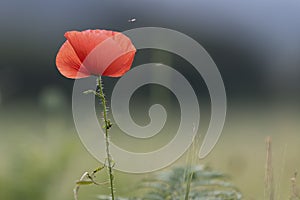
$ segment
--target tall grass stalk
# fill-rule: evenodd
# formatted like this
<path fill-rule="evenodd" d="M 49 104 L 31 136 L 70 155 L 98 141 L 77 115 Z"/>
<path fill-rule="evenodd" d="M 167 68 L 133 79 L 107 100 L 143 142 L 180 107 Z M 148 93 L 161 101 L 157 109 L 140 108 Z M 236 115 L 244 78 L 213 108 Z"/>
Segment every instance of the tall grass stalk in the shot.
<path fill-rule="evenodd" d="M 195 136 L 195 140 L 193 142 L 191 146 L 192 146 L 188 152 L 186 163 L 186 167 L 184 175 L 184 178 L 186 181 L 185 193 L 184 200 L 189 200 L 189 197 L 191 188 L 191 184 L 193 179 L 193 175 L 192 166 L 196 165 L 197 155 L 197 154 L 200 149 L 200 141 L 199 137 Z"/>
<path fill-rule="evenodd" d="M 269 135 L 266 139 L 266 156 L 265 173 L 265 185 L 264 194 L 264 198 L 270 200 L 274 200 L 274 192 L 275 194 L 274 187 L 273 173 L 272 158 L 272 141 L 270 136 Z"/>

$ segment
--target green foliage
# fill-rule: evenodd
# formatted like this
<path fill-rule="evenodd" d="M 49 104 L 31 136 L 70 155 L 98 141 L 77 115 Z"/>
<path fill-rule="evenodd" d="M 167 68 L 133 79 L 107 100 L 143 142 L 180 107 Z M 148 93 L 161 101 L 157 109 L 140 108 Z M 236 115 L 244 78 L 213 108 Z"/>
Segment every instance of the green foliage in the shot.
<path fill-rule="evenodd" d="M 231 183 L 227 181 L 228 178 L 223 174 L 219 172 L 211 170 L 210 168 L 199 165 L 190 168 L 178 167 L 165 171 L 157 173 L 151 178 L 144 179 L 139 185 L 137 189 L 144 191 L 142 197 L 138 198 L 116 198 L 122 200 L 136 200 L 140 199 L 147 200 L 180 200 L 184 199 L 199 200 L 238 200 L 242 199 L 242 195 Z M 106 196 L 98 196 L 98 199 L 103 200 L 110 199 Z"/>

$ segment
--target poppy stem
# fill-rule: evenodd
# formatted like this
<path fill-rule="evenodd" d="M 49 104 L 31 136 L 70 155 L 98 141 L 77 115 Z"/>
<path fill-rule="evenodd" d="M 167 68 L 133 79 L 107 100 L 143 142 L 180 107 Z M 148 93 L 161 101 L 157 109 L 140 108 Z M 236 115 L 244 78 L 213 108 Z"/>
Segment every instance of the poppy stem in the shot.
<path fill-rule="evenodd" d="M 110 141 L 108 132 L 112 125 L 110 121 L 107 116 L 107 108 L 105 96 L 103 90 L 103 86 L 101 78 L 101 76 L 99 76 L 97 80 L 97 82 L 99 90 L 99 97 L 101 100 L 103 108 L 103 117 L 104 121 L 105 137 L 106 147 L 107 161 L 108 167 L 107 165 L 109 177 L 110 183 L 110 187 L 112 200 L 114 200 L 114 184 L 113 179 L 114 181 L 113 170 L 113 162 L 112 157 L 109 150 Z"/>

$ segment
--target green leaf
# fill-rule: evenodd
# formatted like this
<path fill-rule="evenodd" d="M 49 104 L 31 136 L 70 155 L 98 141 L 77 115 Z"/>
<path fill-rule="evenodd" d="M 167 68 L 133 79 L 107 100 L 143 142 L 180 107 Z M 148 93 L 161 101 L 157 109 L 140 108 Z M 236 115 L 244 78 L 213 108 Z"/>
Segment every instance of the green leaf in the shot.
<path fill-rule="evenodd" d="M 79 185 L 89 185 L 95 183 L 93 181 L 89 181 L 84 180 L 80 181 L 76 181 L 76 184 Z"/>
<path fill-rule="evenodd" d="M 87 90 L 82 93 L 84 94 L 91 94 L 98 95 L 98 93 L 94 90 Z"/>

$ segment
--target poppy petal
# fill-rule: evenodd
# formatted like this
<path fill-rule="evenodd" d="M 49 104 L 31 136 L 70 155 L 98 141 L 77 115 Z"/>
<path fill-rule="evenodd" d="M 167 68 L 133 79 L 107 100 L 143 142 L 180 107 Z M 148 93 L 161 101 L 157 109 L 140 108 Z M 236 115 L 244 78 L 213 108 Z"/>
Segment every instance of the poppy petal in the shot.
<path fill-rule="evenodd" d="M 68 78 L 76 79 L 77 78 L 84 78 L 90 76 L 90 74 L 85 68 L 82 64 L 74 50 L 71 45 L 67 40 L 61 47 L 57 55 L 56 60 L 56 64 L 59 71 L 62 75 Z"/>
<path fill-rule="evenodd" d="M 58 52 L 56 63 L 59 70 L 63 75 L 69 78 L 83 78 L 92 75 L 117 77 L 121 76 L 130 69 L 136 50 L 129 38 L 123 34 L 118 32 L 103 30 L 87 30 L 82 32 L 76 31 L 71 31 L 64 33 L 67 40 Z"/>
<path fill-rule="evenodd" d="M 121 67 L 125 69 L 122 71 L 128 71 L 132 63 L 125 65 L 129 59 L 127 56 L 132 54 L 127 54 L 127 53 L 136 51 L 129 38 L 122 34 L 118 33 L 111 37 L 109 37 L 97 45 L 88 55 L 83 62 L 83 63 L 92 74 L 108 76 L 112 73 L 119 72 Z M 109 68 L 110 68 L 104 75 L 103 73 Z M 114 60 L 120 60 L 117 62 Z M 116 63 L 113 66 L 112 63 Z M 115 65 L 119 64 L 120 66 Z"/>
<path fill-rule="evenodd" d="M 123 75 L 128 71 L 129 71 L 131 66 L 134 59 L 135 53 L 135 51 L 131 51 L 121 56 L 114 61 L 113 62 L 103 73 L 103 76 L 115 77 L 119 77 Z"/>
<path fill-rule="evenodd" d="M 91 51 L 99 44 L 109 37 L 113 36 L 114 32 L 113 31 L 99 30 L 86 30 L 81 32 L 79 31 L 70 31 L 65 33 L 65 36 L 72 46 L 77 55 L 81 62 L 83 62 Z"/>

